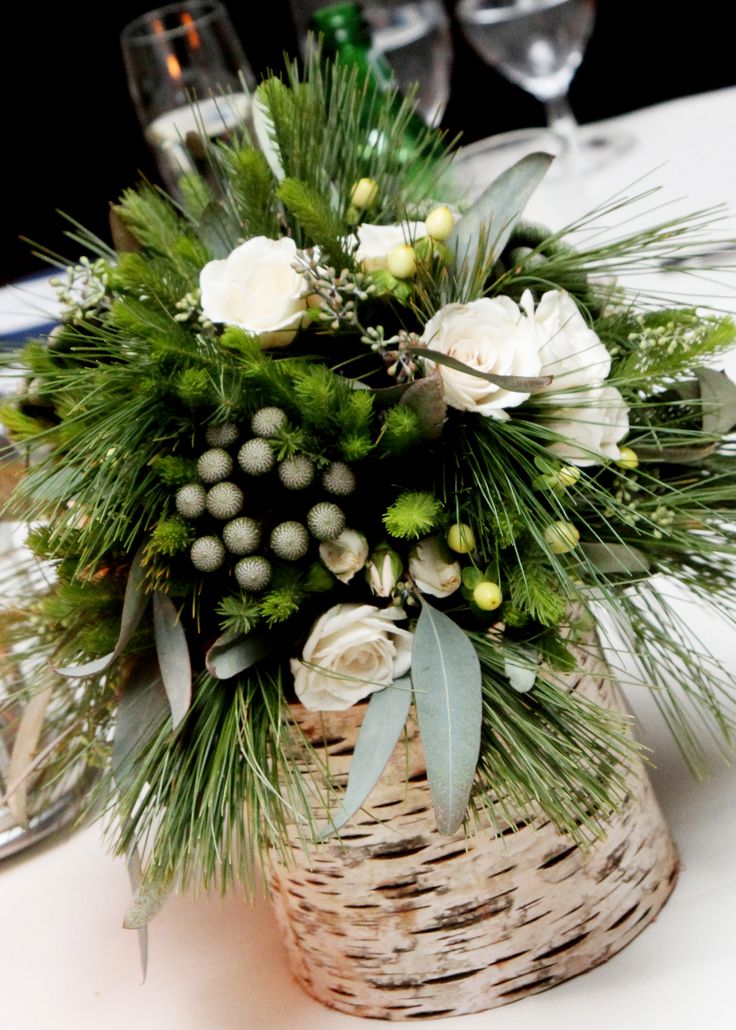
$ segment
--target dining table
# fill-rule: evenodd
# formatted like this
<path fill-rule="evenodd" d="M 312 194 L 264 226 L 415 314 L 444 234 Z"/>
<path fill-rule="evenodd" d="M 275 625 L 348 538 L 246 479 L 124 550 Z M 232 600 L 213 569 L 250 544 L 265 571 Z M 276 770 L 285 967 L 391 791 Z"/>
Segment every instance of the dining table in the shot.
<path fill-rule="evenodd" d="M 256 886 L 254 900 L 240 891 L 173 894 L 150 926 L 148 972 L 143 982 L 135 933 L 121 926 L 131 895 L 123 859 L 109 854 L 102 819 L 58 832 L 0 863 L 0 1027 L 4 1030 L 364 1030 L 384 1024 L 326 1009 L 303 993 L 291 976 L 274 915 L 261 887 Z M 736 1024 L 736 773 L 713 742 L 707 742 L 712 774 L 702 782 L 692 777 L 666 727 L 651 691 L 624 683 L 639 739 L 647 748 L 651 779 L 681 855 L 681 869 L 676 889 L 656 921 L 620 953 L 592 971 L 522 1001 L 489 1012 L 435 1020 L 438 1030 L 557 1030 L 591 1026 L 598 1030 L 731 1030 Z M 627 279 L 628 288 L 736 313 L 736 256 L 728 250 L 728 239 L 736 236 L 736 87 L 679 98 L 582 128 L 583 135 L 612 130 L 627 135 L 631 145 L 612 160 L 582 173 L 579 205 L 604 205 L 613 197 L 640 195 L 638 203 L 608 215 L 611 228 L 664 221 L 687 212 L 718 209 L 715 230 L 724 250 L 718 271 L 666 266 Z M 44 276 L 0 289 L 0 346 L 7 350 L 55 318 L 55 297 Z M 732 684 L 736 675 L 736 630 L 726 616 L 679 595 L 677 601 L 695 638 L 723 662 Z M 483 147 L 475 144 L 466 163 L 476 187 L 484 185 Z M 736 351 L 719 363 L 736 379 Z"/>

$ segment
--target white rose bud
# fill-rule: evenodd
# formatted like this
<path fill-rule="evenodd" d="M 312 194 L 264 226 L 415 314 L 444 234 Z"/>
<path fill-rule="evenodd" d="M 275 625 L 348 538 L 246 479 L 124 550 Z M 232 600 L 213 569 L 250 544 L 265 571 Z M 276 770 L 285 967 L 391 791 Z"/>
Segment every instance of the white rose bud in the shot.
<path fill-rule="evenodd" d="M 371 605 L 339 604 L 325 612 L 314 624 L 300 659 L 291 659 L 296 694 L 306 708 L 317 711 L 344 710 L 373 693 L 388 687 L 410 669 L 413 635 L 408 630 L 398 627 L 393 623 L 406 617 L 404 611 L 395 607 L 380 609 Z"/>
<path fill-rule="evenodd" d="M 461 586 L 461 568 L 459 563 L 451 559 L 449 553 L 442 540 L 435 535 L 419 541 L 412 549 L 409 556 L 409 571 L 416 585 L 422 593 L 442 598 L 449 596 Z"/>
<path fill-rule="evenodd" d="M 335 540 L 326 541 L 320 544 L 319 551 L 322 562 L 341 582 L 348 583 L 364 566 L 368 557 L 369 549 L 366 537 L 362 533 L 346 527 Z"/>
<path fill-rule="evenodd" d="M 499 296 L 492 298 L 485 297 L 466 304 L 450 304 L 440 309 L 426 325 L 421 340 L 430 348 L 453 358 L 481 372 L 512 376 L 533 377 L 539 374 L 541 366 L 536 328 L 532 320 L 509 297 Z M 506 409 L 520 404 L 529 397 L 529 393 L 509 391 L 474 375 L 438 364 L 447 403 L 452 407 L 500 419 L 507 419 Z"/>
<path fill-rule="evenodd" d="M 399 224 L 379 225 L 364 223 L 358 227 L 356 236 L 349 238 L 348 243 L 354 243 L 357 239 L 357 248 L 354 252 L 355 261 L 360 263 L 365 271 L 374 271 L 387 268 L 389 254 L 398 246 L 412 243 L 426 235 L 424 222 L 411 221 Z"/>
<path fill-rule="evenodd" d="M 263 348 L 288 346 L 303 322 L 306 305 L 306 280 L 294 267 L 297 250 L 293 240 L 285 237 L 275 240 L 260 236 L 251 238 L 233 250 L 226 259 L 208 262 L 200 273 L 201 302 L 204 315 L 212 322 L 237 326 L 260 337 Z"/>
<path fill-rule="evenodd" d="M 390 597 L 403 572 L 403 562 L 396 551 L 386 546 L 380 546 L 373 551 L 365 567 L 365 578 L 371 590 L 376 596 L 386 598 Z"/>

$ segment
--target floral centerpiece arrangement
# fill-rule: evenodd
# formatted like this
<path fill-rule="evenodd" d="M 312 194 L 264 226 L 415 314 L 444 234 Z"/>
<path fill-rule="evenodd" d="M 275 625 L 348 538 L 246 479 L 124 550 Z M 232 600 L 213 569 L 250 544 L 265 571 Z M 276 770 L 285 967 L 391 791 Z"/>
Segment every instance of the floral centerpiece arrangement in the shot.
<path fill-rule="evenodd" d="M 726 435 L 736 420 L 736 387 L 714 366 L 735 337 L 728 319 L 632 296 L 615 277 L 681 252 L 708 223 L 708 214 L 597 244 L 582 222 L 567 237 L 521 221 L 523 208 L 551 161 L 537 153 L 508 170 L 468 209 L 452 190 L 452 153 L 430 129 L 407 156 L 400 122 L 343 67 L 322 71 L 315 63 L 304 78 L 268 79 L 257 90 L 255 131 L 208 148 L 209 174 L 185 178 L 177 202 L 147 184 L 126 192 L 112 210 L 114 249 L 77 228 L 72 236 L 92 254 L 60 273 L 61 325 L 23 351 L 22 387 L 2 418 L 30 459 L 15 499 L 31 524 L 29 546 L 56 571 L 51 586 L 16 603 L 5 622 L 26 669 L 16 697 L 28 705 L 5 792 L 22 821 L 28 784 L 41 774 L 52 781 L 81 760 L 102 769 L 98 790 L 116 849 L 141 870 L 129 926 L 143 926 L 172 886 L 246 881 L 270 852 L 287 860 L 289 826 L 317 853 L 357 816 L 408 728 L 418 726 L 438 834 L 454 836 L 501 802 L 512 826 L 537 814 L 574 844 L 591 845 L 626 798 L 628 769 L 640 760 L 624 716 L 568 690 L 601 610 L 617 623 L 693 767 L 702 768 L 698 728 L 731 736 L 731 702 L 714 663 L 703 661 L 653 576 L 671 576 L 702 602 L 730 612 L 734 599 L 734 466 Z M 364 714 L 346 784 L 322 764 L 294 714 L 301 709 L 325 719 L 354 708 Z"/>

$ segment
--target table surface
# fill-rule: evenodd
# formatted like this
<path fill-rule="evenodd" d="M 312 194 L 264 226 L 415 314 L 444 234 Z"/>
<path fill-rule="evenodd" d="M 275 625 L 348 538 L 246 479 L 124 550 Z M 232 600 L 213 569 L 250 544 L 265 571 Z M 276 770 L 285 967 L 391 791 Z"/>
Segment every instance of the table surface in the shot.
<path fill-rule="evenodd" d="M 291 978 L 270 907 L 263 899 L 250 906 L 239 896 L 172 897 L 151 927 L 149 979 L 141 986 L 135 934 L 120 929 L 129 896 L 124 864 L 105 853 L 99 826 L 92 826 L 0 864 L 0 1026 L 9 1030 L 278 1030 L 343 1030 L 389 1024 L 359 1019 L 327 1010 L 304 995 Z M 712 780 L 696 784 L 685 769 L 649 695 L 629 689 L 629 699 L 639 719 L 639 738 L 652 748 L 655 787 L 681 853 L 683 870 L 675 893 L 655 923 L 610 962 L 551 991 L 489 1013 L 434 1021 L 441 1029 L 556 1030 L 593 1021 L 597 1030 L 721 1030 L 736 1026 L 733 966 L 736 959 L 736 774 L 715 756 Z M 634 132 L 638 145 L 615 163 L 586 178 L 588 200 L 597 203 L 639 179 L 664 188 L 650 207 L 668 201 L 660 216 L 727 202 L 736 211 L 736 88 L 683 99 L 599 124 Z M 688 278 L 668 272 L 662 287 L 682 296 L 696 292 L 736 311 L 736 292 L 726 276 Z M 736 675 L 736 632 L 692 605 L 688 620 Z M 23 294 L 0 290 L 0 331 L 22 325 Z"/>

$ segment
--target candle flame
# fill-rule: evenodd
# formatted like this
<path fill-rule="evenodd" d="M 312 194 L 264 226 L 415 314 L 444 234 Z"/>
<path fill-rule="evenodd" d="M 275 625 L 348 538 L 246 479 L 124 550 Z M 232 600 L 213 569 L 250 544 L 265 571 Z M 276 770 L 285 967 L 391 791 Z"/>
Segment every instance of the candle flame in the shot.
<path fill-rule="evenodd" d="M 187 39 L 190 47 L 194 50 L 199 49 L 201 45 L 200 37 L 194 25 L 194 21 L 190 13 L 184 11 L 181 15 L 181 24 L 187 28 Z"/>
<path fill-rule="evenodd" d="M 176 56 L 170 51 L 166 56 L 166 62 L 167 70 L 171 78 L 176 81 L 180 80 L 182 76 L 182 72 L 180 63 Z M 153 29 L 156 35 L 163 35 L 166 30 L 163 22 L 160 18 L 153 21 Z"/>

